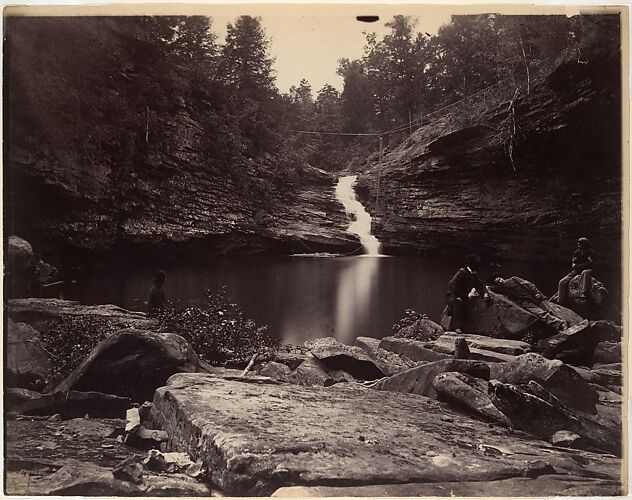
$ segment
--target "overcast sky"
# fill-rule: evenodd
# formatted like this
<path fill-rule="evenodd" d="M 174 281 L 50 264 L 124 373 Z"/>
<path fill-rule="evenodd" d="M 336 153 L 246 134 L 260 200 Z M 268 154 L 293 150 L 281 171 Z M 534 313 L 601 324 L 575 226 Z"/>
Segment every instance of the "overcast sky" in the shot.
<path fill-rule="evenodd" d="M 355 7 L 333 7 L 319 8 L 315 6 L 308 9 L 289 9 L 257 13 L 260 17 L 270 43 L 269 53 L 276 59 L 274 65 L 277 75 L 277 86 L 281 92 L 287 92 L 290 86 L 297 85 L 303 77 L 310 82 L 314 95 L 328 82 L 341 91 L 343 81 L 336 73 L 338 59 L 345 57 L 352 59 L 362 56 L 365 39 L 364 32 L 376 32 L 380 38 L 391 30 L 384 25 L 395 15 L 415 12 L 418 19 L 417 30 L 434 34 L 441 25 L 450 21 L 450 13 L 446 10 L 436 8 L 423 11 L 417 6 L 406 7 L 407 12 L 403 12 L 401 7 L 376 6 L 359 9 Z M 226 23 L 234 20 L 234 14 L 211 14 L 213 28 L 222 42 L 226 32 Z M 381 19 L 373 24 L 356 21 L 356 15 L 379 15 Z"/>

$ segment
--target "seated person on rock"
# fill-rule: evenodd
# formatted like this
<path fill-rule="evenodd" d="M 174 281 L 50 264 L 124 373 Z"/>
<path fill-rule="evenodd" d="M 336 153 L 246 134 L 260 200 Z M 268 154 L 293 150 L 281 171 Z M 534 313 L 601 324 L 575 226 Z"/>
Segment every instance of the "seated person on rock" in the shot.
<path fill-rule="evenodd" d="M 496 292 L 506 296 L 524 309 L 530 312 L 550 326 L 558 330 L 565 330 L 568 326 L 564 319 L 558 317 L 550 302 L 546 298 L 544 294 L 532 283 L 526 280 L 516 276 L 504 279 L 500 273 L 493 273 L 492 278 L 494 286 L 493 290 Z"/>
<path fill-rule="evenodd" d="M 595 262 L 593 253 L 591 249 L 587 238 L 583 237 L 578 239 L 576 248 L 573 254 L 571 271 L 559 281 L 558 288 L 558 303 L 561 305 L 567 305 L 569 302 L 569 284 L 573 277 L 581 275 L 580 282 L 580 298 L 587 298 L 589 288 L 591 284 L 592 270 Z"/>
<path fill-rule="evenodd" d="M 154 284 L 150 290 L 148 300 L 148 316 L 155 317 L 162 311 L 166 309 L 167 303 L 166 295 L 163 287 L 166 282 L 167 274 L 164 270 L 158 270 L 154 277 Z"/>
<path fill-rule="evenodd" d="M 491 299 L 484 285 L 478 276 L 477 271 L 479 269 L 481 260 L 478 255 L 472 254 L 465 257 L 465 267 L 459 269 L 449 283 L 449 291 L 446 296 L 448 307 L 448 313 L 452 318 L 450 322 L 449 329 L 460 333 L 467 320 L 467 302 L 470 291 L 474 288 L 487 302 Z"/>

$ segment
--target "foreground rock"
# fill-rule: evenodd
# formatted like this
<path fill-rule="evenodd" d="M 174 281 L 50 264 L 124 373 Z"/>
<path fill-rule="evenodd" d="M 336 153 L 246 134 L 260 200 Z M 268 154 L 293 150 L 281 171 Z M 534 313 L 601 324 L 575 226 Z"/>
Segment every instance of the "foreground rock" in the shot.
<path fill-rule="evenodd" d="M 530 353 L 516 357 L 513 361 L 506 363 L 499 363 L 492 366 L 491 378 L 510 384 L 525 384 L 531 381 L 536 381 L 565 404 L 571 407 L 583 410 L 592 413 L 596 413 L 596 404 L 598 396 L 595 390 L 574 370 L 559 360 L 549 360 L 536 353 Z"/>
<path fill-rule="evenodd" d="M 617 496 L 621 494 L 621 486 L 617 481 L 560 475 L 543 475 L 536 478 L 515 478 L 493 481 L 477 481 L 426 483 L 386 484 L 352 487 L 336 486 L 301 486 L 280 488 L 271 497 L 368 497 L 372 498 L 387 497 L 447 497 L 451 496 L 466 497 L 538 497 L 546 495 L 555 496 Z"/>
<path fill-rule="evenodd" d="M 180 336 L 168 333 L 157 333 L 133 329 L 125 329 L 114 334 L 99 343 L 76 369 L 62 382 L 56 387 L 55 392 L 67 390 L 94 391 L 128 397 L 139 403 L 152 399 L 155 389 L 165 384 L 170 375 L 181 372 L 196 372 L 200 370 L 199 359 L 189 344 Z"/>
<path fill-rule="evenodd" d="M 305 345 L 313 355 L 330 369 L 335 370 L 343 370 L 347 372 L 355 378 L 361 380 L 372 380 L 380 378 L 384 376 L 384 374 L 368 355 L 365 351 L 358 347 L 344 345 L 332 337 L 326 337 L 305 342 Z"/>
<path fill-rule="evenodd" d="M 421 396 L 375 391 L 356 385 L 342 384 L 327 388 L 301 387 L 264 380 L 228 380 L 208 374 L 177 374 L 170 379 L 168 385 L 156 390 L 151 418 L 170 434 L 173 444 L 178 450 L 188 452 L 193 460 L 201 459 L 210 472 L 210 479 L 228 494 L 270 494 L 281 486 L 356 486 L 401 483 L 492 481 L 554 473 L 573 481 L 571 476 L 598 477 L 613 486 L 620 481 L 620 461 L 614 457 L 587 452 L 557 448 L 541 441 L 532 441 L 501 427 L 484 425 L 456 413 L 437 402 Z M 550 494 L 545 488 L 539 494 Z"/>
<path fill-rule="evenodd" d="M 423 364 L 377 382 L 373 387 L 375 389 L 415 394 L 432 398 L 436 398 L 436 392 L 433 386 L 433 381 L 436 376 L 445 372 L 456 372 L 465 373 L 474 377 L 489 380 L 490 370 L 488 365 L 480 361 L 468 360 L 445 359 Z"/>
<path fill-rule="evenodd" d="M 38 332 L 27 324 L 15 322 L 9 318 L 7 324 L 6 346 L 5 383 L 9 386 L 33 389 L 42 388 L 47 377 L 50 366 L 49 355 L 42 343 Z"/>
<path fill-rule="evenodd" d="M 25 415 L 60 415 L 63 419 L 78 418 L 87 415 L 92 417 L 111 418 L 123 418 L 127 409 L 131 406 L 131 400 L 128 398 L 95 392 L 61 391 L 51 394 L 40 394 L 29 391 L 22 391 L 14 389 L 8 389 L 4 394 L 9 405 L 8 412 Z"/>
<path fill-rule="evenodd" d="M 50 325 L 60 321 L 61 317 L 80 317 L 85 316 L 107 320 L 114 325 L 124 328 L 130 327 L 151 330 L 157 326 L 157 321 L 146 317 L 145 313 L 126 310 L 118 306 L 110 304 L 89 306 L 80 304 L 76 301 L 48 298 L 26 298 L 8 300 L 8 316 L 15 321 L 26 323 L 43 333 Z"/>
<path fill-rule="evenodd" d="M 125 421 L 114 419 L 92 419 L 78 418 L 61 422 L 20 420 L 5 422 L 5 493 L 9 495 L 25 495 L 29 497 L 40 495 L 113 496 L 214 496 L 215 492 L 209 486 L 182 473 L 160 474 L 146 468 L 142 472 L 142 481 L 138 483 L 117 479 L 113 473 L 122 461 L 137 459 L 139 453 L 147 453 L 129 447 L 116 439 Z"/>

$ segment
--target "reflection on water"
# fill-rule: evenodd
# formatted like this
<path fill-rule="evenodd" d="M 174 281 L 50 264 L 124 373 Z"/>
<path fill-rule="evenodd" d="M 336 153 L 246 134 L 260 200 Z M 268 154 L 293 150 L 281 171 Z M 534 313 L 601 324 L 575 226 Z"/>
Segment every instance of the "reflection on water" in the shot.
<path fill-rule="evenodd" d="M 233 301 L 239 304 L 250 318 L 269 325 L 271 333 L 285 342 L 299 344 L 306 340 L 331 335 L 350 345 L 357 336 L 383 337 L 390 334 L 392 324 L 399 319 L 407 307 L 428 314 L 430 318 L 438 322 L 445 303 L 447 283 L 461 263 L 420 257 L 377 257 L 361 256 L 334 258 L 308 258 L 284 256 L 215 257 L 205 264 L 168 266 L 163 263 L 146 263 L 131 265 L 126 269 L 114 266 L 81 280 L 80 301 L 87 303 L 114 303 L 130 309 L 142 310 L 156 269 L 162 267 L 170 274 L 165 288 L 168 298 L 189 301 L 201 298 L 204 288 L 217 289 L 225 284 Z M 565 270 L 556 265 L 545 266 L 515 263 L 504 265 L 508 275 L 516 274 L 532 281 L 546 294 L 552 294 Z"/>

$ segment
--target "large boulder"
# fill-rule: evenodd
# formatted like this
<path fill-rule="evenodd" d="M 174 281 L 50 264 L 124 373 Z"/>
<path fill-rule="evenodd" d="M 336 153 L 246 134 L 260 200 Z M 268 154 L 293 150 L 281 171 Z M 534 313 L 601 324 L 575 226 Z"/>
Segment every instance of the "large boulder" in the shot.
<path fill-rule="evenodd" d="M 467 306 L 467 321 L 462 330 L 467 333 L 483 333 L 488 336 L 497 338 L 522 339 L 529 330 L 534 327 L 550 329 L 540 321 L 537 317 L 503 295 L 488 291 L 491 299 L 488 303 L 478 296 L 469 298 Z M 557 314 L 571 324 L 577 323 L 583 319 L 572 311 L 560 306 L 556 307 Z"/>
<path fill-rule="evenodd" d="M 395 353 L 401 356 L 405 356 L 409 359 L 415 362 L 421 361 L 426 362 L 434 361 L 451 357 L 445 354 L 439 353 L 425 347 L 425 342 L 408 339 L 393 337 L 384 337 L 379 344 L 379 348 Z"/>
<path fill-rule="evenodd" d="M 425 317 L 422 317 L 410 325 L 402 328 L 397 333 L 398 337 L 408 338 L 416 340 L 424 341 L 439 337 L 443 334 L 443 329 L 440 325 Z"/>
<path fill-rule="evenodd" d="M 15 235 L 11 235 L 8 239 L 5 260 L 6 272 L 5 277 L 6 289 L 8 297 L 27 297 L 32 296 L 36 280 L 36 259 L 31 244 L 27 241 Z"/>
<path fill-rule="evenodd" d="M 304 342 L 305 346 L 310 350 L 311 354 L 323 363 L 328 369 L 335 370 L 344 370 L 357 379 L 364 380 L 372 380 L 381 378 L 385 375 L 363 349 L 355 346 L 348 346 L 341 343 L 332 337 L 326 337 Z"/>
<path fill-rule="evenodd" d="M 157 333 L 129 328 L 119 331 L 100 342 L 70 375 L 56 387 L 55 392 L 67 390 L 86 391 L 94 391 L 128 397 L 137 402 L 143 402 L 152 399 L 156 388 L 164 385 L 171 375 L 181 372 L 196 372 L 200 370 L 199 358 L 185 339 L 177 335 L 169 333 Z"/>
<path fill-rule="evenodd" d="M 550 337 L 543 339 L 538 342 L 538 347 L 546 358 L 553 359 L 560 352 L 571 349 L 576 349 L 580 347 L 593 347 L 594 343 L 591 326 L 589 320 L 584 320 Z"/>
<path fill-rule="evenodd" d="M 357 337 L 354 345 L 364 350 L 378 367 L 386 376 L 391 376 L 413 367 L 417 364 L 405 356 L 400 355 L 380 347 L 380 339 L 369 337 Z"/>
<path fill-rule="evenodd" d="M 306 386 L 322 386 L 326 387 L 346 380 L 333 376 L 321 362 L 312 355 L 309 355 L 305 361 L 289 374 L 285 375 L 283 380 L 297 385 Z"/>
<path fill-rule="evenodd" d="M 526 384 L 532 380 L 537 382 L 567 405 L 571 407 L 580 409 L 588 412 L 595 413 L 596 409 L 595 405 L 598 400 L 598 395 L 582 377 L 572 368 L 557 360 L 549 360 L 536 353 L 529 353 L 517 357 L 512 361 L 505 363 L 498 363 L 491 366 L 491 378 L 505 383 L 516 384 Z"/>
<path fill-rule="evenodd" d="M 435 377 L 432 383 L 438 398 L 487 420 L 498 423 L 507 427 L 511 427 L 511 423 L 507 417 L 493 404 L 488 394 L 489 388 L 489 383 L 485 380 L 473 377 L 463 373 L 455 372 L 447 372 L 439 374 Z"/>
<path fill-rule="evenodd" d="M 578 367 L 573 369 L 580 375 L 582 379 L 589 383 L 596 384 L 619 393 L 623 383 L 621 366 L 617 364 L 613 365 L 607 365 L 590 369 Z"/>
<path fill-rule="evenodd" d="M 385 379 L 379 381 L 373 387 L 374 389 L 381 390 L 415 394 L 435 398 L 436 392 L 433 386 L 433 381 L 437 375 L 446 372 L 458 372 L 467 374 L 474 377 L 489 380 L 490 369 L 488 365 L 483 362 L 471 360 L 464 360 L 445 359 L 423 364 Z"/>
<path fill-rule="evenodd" d="M 555 447 L 494 424 L 485 425 L 434 400 L 422 396 L 370 390 L 359 384 L 337 384 L 332 387 L 304 387 L 283 383 L 271 383 L 247 378 L 228 380 L 209 374 L 176 374 L 156 391 L 151 412 L 152 422 L 167 432 L 174 448 L 189 454 L 193 461 L 202 460 L 209 478 L 228 495 L 269 495 L 282 486 L 363 485 L 489 481 L 520 477 L 533 477 L 554 469 L 557 474 L 621 480 L 620 460 L 612 456 Z"/>
<path fill-rule="evenodd" d="M 4 382 L 10 387 L 21 387 L 31 389 L 39 389 L 44 387 L 50 367 L 49 355 L 42 342 L 38 332 L 27 324 L 15 322 L 9 318 L 7 322 L 6 344 L 5 373 Z"/>

